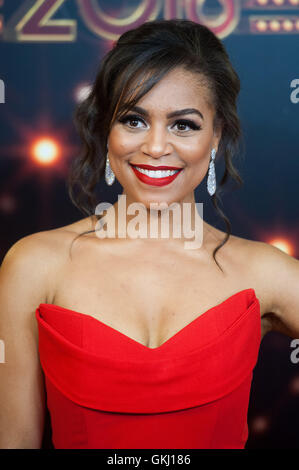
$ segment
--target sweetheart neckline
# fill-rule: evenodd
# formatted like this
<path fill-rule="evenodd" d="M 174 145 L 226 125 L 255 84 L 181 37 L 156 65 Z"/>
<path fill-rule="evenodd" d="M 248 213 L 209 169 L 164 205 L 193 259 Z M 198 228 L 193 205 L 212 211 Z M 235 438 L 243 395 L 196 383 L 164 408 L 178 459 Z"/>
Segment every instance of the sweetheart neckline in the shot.
<path fill-rule="evenodd" d="M 253 300 L 254 301 L 258 300 L 255 289 L 253 288 L 247 288 L 233 294 L 218 304 L 210 308 L 201 314 L 196 317 L 184 326 L 165 341 L 160 345 L 154 348 L 151 348 L 130 337 L 124 333 L 96 318 L 91 315 L 87 314 L 74 310 L 54 304 L 40 303 L 38 309 L 42 306 L 43 307 L 47 307 L 69 312 L 78 315 L 78 316 L 88 318 L 107 328 L 124 337 L 127 341 L 131 342 L 140 347 L 146 350 L 151 351 L 156 351 L 160 350 L 167 345 L 179 335 L 194 324 L 199 321 L 199 319 L 206 315 L 210 312 L 222 306 L 229 301 L 235 297 L 246 292 L 251 292 Z M 253 302 L 247 307 L 246 312 L 252 305 Z"/>

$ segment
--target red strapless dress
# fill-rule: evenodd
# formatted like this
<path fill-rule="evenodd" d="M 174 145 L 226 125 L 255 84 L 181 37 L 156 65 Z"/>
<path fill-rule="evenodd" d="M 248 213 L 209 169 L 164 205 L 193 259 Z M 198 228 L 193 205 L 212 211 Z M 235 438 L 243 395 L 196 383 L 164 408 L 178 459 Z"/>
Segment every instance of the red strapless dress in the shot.
<path fill-rule="evenodd" d="M 248 437 L 247 414 L 253 370 L 257 362 L 261 336 L 260 304 L 254 289 L 250 288 L 238 292 L 196 318 L 157 348 L 151 349 L 91 316 L 51 304 L 40 304 L 36 311 L 39 333 L 39 355 L 45 378 L 47 402 L 51 420 L 53 444 L 55 448 L 74 449 L 82 448 L 95 449 L 183 449 L 244 448 Z"/>

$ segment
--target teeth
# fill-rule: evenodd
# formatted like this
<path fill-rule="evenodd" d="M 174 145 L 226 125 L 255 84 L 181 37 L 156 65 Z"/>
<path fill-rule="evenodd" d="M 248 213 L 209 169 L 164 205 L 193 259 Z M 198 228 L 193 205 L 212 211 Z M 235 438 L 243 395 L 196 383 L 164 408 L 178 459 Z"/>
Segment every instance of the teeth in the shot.
<path fill-rule="evenodd" d="M 173 175 L 179 171 L 180 170 L 148 170 L 140 168 L 136 166 L 134 167 L 138 169 L 138 171 L 152 178 L 161 178 Z"/>

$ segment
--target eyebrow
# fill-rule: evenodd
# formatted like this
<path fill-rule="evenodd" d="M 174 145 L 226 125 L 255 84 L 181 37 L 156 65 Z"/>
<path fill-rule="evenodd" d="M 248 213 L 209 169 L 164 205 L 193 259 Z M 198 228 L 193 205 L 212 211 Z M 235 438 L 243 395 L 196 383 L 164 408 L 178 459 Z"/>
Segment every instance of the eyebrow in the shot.
<path fill-rule="evenodd" d="M 201 112 L 198 110 L 194 108 L 184 108 L 186 109 L 178 110 L 174 111 L 170 113 L 168 113 L 166 117 L 169 118 L 185 115 L 190 114 L 195 114 L 199 115 L 204 121 L 204 118 Z M 149 117 L 149 113 L 143 108 L 138 106 L 134 106 L 131 110 L 137 112 L 145 117 Z"/>

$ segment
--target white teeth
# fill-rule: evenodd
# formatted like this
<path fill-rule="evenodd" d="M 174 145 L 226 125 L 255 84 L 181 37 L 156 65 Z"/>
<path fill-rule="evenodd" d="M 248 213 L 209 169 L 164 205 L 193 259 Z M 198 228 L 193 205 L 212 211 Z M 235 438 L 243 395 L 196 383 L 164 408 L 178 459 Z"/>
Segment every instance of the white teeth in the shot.
<path fill-rule="evenodd" d="M 173 175 L 179 171 L 180 170 L 148 170 L 140 168 L 136 166 L 135 167 L 137 170 L 138 168 L 138 171 L 152 178 L 161 178 Z"/>

